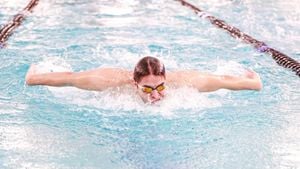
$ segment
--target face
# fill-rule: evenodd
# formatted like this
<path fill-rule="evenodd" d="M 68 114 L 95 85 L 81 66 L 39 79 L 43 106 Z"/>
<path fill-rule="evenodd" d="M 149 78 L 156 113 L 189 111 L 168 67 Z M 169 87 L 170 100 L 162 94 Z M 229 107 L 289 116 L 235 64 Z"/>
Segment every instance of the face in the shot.
<path fill-rule="evenodd" d="M 164 87 L 165 79 L 163 76 L 148 75 L 144 77 L 143 77 L 140 82 L 136 84 L 139 96 L 140 96 L 145 103 L 154 103 L 162 99 L 165 95 L 165 91 Z"/>

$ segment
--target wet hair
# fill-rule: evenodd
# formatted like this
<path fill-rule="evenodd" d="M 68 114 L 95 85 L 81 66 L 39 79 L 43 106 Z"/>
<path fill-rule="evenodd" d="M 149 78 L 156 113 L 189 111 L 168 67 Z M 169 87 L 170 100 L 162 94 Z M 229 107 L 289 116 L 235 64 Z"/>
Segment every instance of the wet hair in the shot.
<path fill-rule="evenodd" d="M 135 82 L 139 83 L 143 77 L 148 75 L 163 76 L 165 77 L 165 68 L 163 64 L 156 58 L 151 56 L 147 56 L 145 57 L 144 57 L 139 61 L 135 67 L 134 71 L 134 75 L 133 77 Z"/>

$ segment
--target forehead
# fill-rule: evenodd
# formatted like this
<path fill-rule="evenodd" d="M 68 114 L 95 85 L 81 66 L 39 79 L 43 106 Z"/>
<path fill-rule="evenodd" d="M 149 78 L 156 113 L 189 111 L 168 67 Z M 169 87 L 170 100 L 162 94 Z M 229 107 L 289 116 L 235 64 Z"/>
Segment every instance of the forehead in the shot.
<path fill-rule="evenodd" d="M 142 77 L 142 78 L 139 84 L 141 85 L 145 85 L 156 86 L 164 82 L 165 82 L 165 80 L 164 76 L 149 75 Z"/>

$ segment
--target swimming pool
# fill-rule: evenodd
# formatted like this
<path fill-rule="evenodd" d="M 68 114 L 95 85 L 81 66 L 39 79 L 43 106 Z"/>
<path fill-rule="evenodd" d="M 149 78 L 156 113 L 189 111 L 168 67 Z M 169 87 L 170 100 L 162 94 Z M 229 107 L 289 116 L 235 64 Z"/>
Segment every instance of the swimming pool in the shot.
<path fill-rule="evenodd" d="M 255 51 L 252 47 L 232 38 L 226 33 L 215 27 L 175 1 L 143 1 L 131 0 L 125 1 L 61 0 L 40 1 L 38 5 L 8 41 L 7 47 L 1 50 L 0 77 L 0 168 L 24 168 L 65 169 L 73 168 L 134 169 L 230 169 L 234 168 L 253 169 L 257 168 L 288 169 L 300 168 L 300 140 L 299 131 L 300 93 L 299 78 L 292 72 L 278 66 L 269 56 Z M 104 66 L 117 66 L 132 69 L 137 60 L 144 55 L 159 55 L 168 69 L 194 69 L 218 73 L 241 74 L 242 67 L 249 67 L 260 73 L 264 86 L 261 92 L 247 91 L 236 92 L 226 91 L 219 91 L 212 93 L 199 93 L 189 88 L 182 88 L 171 91 L 165 101 L 159 106 L 145 106 L 138 101 L 131 89 L 119 89 L 121 94 L 113 89 L 99 93 L 79 90 L 71 88 L 29 87 L 24 84 L 24 77 L 30 64 L 37 63 L 42 71 L 51 71 L 70 70 L 79 71 Z M 300 39 L 299 22 L 300 18 L 299 5 L 296 0 L 288 1 L 278 0 L 262 2 L 258 0 L 244 1 L 214 0 L 210 1 L 190 1 L 196 5 L 299 61 L 300 57 L 299 45 Z M 27 1 L 17 0 L 3 0 L 0 9 L 0 25 L 6 24 L 10 18 L 26 5 Z"/>

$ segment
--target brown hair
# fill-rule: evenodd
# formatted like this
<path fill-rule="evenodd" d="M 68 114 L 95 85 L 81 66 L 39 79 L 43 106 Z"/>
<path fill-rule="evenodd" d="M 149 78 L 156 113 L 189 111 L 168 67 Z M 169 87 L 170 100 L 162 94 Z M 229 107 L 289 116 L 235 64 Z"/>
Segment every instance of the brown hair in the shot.
<path fill-rule="evenodd" d="M 134 81 L 136 82 L 140 82 L 143 77 L 152 74 L 150 75 L 163 76 L 165 77 L 165 68 L 163 64 L 157 58 L 149 56 L 146 56 L 139 61 L 135 67 L 134 72 Z"/>

